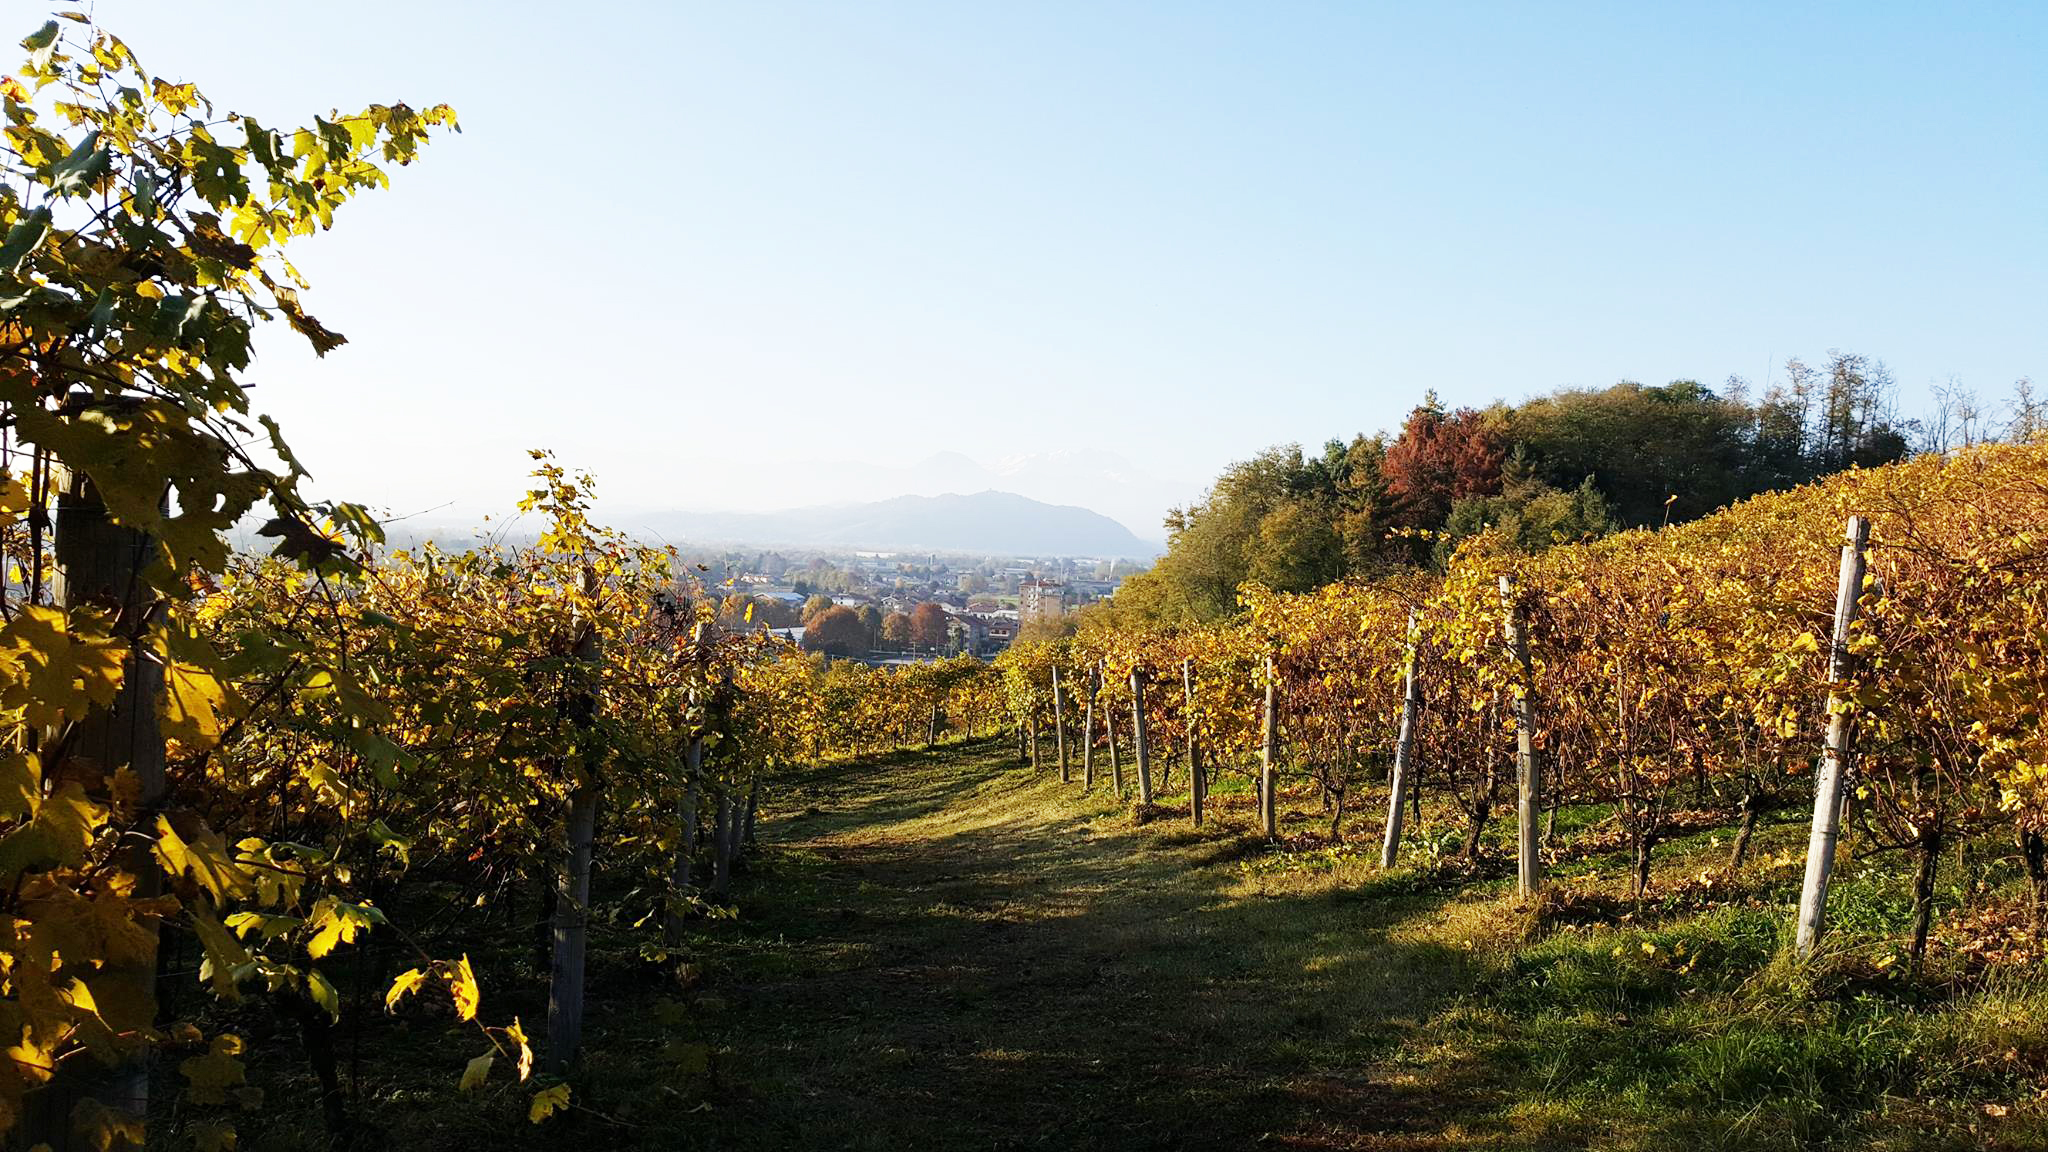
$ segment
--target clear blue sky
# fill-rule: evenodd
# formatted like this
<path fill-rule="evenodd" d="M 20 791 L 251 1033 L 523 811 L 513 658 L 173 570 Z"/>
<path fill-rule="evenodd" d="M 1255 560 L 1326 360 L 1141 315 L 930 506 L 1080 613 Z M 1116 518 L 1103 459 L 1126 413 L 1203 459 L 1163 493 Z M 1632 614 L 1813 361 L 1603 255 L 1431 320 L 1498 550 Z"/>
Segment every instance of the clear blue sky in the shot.
<path fill-rule="evenodd" d="M 271 124 L 369 100 L 455 103 L 465 126 L 303 252 L 315 312 L 354 342 L 317 367 L 274 332 L 263 391 L 328 491 L 404 507 L 509 500 L 533 444 L 597 471 L 616 506 L 732 507 L 827 502 L 837 464 L 905 464 L 944 447 L 978 457 L 1104 448 L 1189 489 L 1263 445 L 1388 428 L 1431 386 L 1453 404 L 1517 398 L 1560 385 L 1764 375 L 1788 356 L 1851 348 L 1888 362 L 1910 405 L 1949 376 L 2001 396 L 2016 376 L 2048 372 L 2048 5 L 720 3 L 574 5 L 99 1 L 97 13 L 151 65 Z"/>

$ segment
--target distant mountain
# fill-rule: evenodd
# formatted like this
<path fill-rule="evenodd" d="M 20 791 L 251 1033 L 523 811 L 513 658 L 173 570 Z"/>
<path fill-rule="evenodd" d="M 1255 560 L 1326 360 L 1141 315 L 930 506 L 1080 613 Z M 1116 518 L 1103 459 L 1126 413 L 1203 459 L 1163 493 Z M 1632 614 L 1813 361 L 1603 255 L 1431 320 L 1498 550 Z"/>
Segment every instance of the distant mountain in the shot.
<path fill-rule="evenodd" d="M 1203 486 L 1150 476 L 1117 453 L 1098 450 L 1057 450 L 1008 456 L 986 466 L 958 452 L 939 452 L 899 471 L 889 491 L 929 494 L 994 489 L 1019 493 L 1054 504 L 1081 504 L 1101 511 L 1132 528 L 1141 539 L 1158 540 L 1163 534 L 1161 521 L 1167 508 L 1185 504 L 1200 494 Z"/>
<path fill-rule="evenodd" d="M 1199 497 L 1205 485 L 1152 476 L 1116 453 L 1097 450 L 1057 450 L 1010 456 L 986 464 L 958 451 L 944 450 L 905 465 L 817 458 L 776 465 L 773 477 L 749 478 L 749 505 L 756 510 L 815 498 L 804 494 L 826 492 L 845 501 L 874 501 L 905 494 L 931 496 L 992 490 L 1013 493 L 1054 505 L 1077 505 L 1101 512 L 1130 528 L 1138 538 L 1164 546 L 1162 521 L 1167 510 Z"/>
<path fill-rule="evenodd" d="M 988 490 L 969 495 L 904 496 L 878 501 L 758 513 L 672 512 L 643 515 L 620 527 L 651 530 L 676 543 L 745 543 L 750 545 L 909 551 L 1147 559 L 1159 552 L 1115 520 L 1084 508 L 1049 504 L 1011 493 Z"/>

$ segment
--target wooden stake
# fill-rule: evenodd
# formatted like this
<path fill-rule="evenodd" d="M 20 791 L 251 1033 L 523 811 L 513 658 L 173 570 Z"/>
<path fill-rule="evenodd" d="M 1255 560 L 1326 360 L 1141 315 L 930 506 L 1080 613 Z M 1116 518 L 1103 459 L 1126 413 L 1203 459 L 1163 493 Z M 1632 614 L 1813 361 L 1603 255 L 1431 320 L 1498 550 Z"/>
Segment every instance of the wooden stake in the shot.
<path fill-rule="evenodd" d="M 1114 723 L 1116 710 L 1112 707 L 1105 707 L 1103 714 L 1105 733 L 1111 767 L 1113 790 L 1120 800 L 1124 791 L 1123 776 L 1117 748 Z"/>
<path fill-rule="evenodd" d="M 737 805 L 729 784 L 721 783 L 716 790 L 714 816 L 712 854 L 712 878 L 709 891 L 714 898 L 723 899 L 729 892 L 731 869 L 732 830 L 739 817 Z"/>
<path fill-rule="evenodd" d="M 162 892 L 162 876 L 151 847 L 156 831 L 156 815 L 168 795 L 164 746 L 158 713 L 164 689 L 163 666 L 152 653 L 150 617 L 157 601 L 144 577 L 156 555 L 150 535 L 113 522 L 91 480 L 81 471 L 66 476 L 58 496 L 55 529 L 55 597 L 68 612 L 90 608 L 117 612 L 116 633 L 132 638 L 112 705 L 88 710 L 65 739 L 44 754 L 61 749 L 61 760 L 49 766 L 48 788 L 75 780 L 100 802 L 109 802 L 116 772 L 129 768 L 140 787 L 134 825 L 143 834 L 129 836 L 118 854 L 119 869 L 135 878 L 134 897 L 147 898 Z M 20 1130 L 21 1147 L 46 1143 L 55 1148 L 86 1147 L 82 1130 L 73 1131 L 74 1108 L 88 1098 L 105 1108 L 119 1124 L 141 1131 L 149 1111 L 148 1052 L 138 1048 L 110 1070 L 78 1052 L 59 1066 L 54 1080 L 32 1096 Z M 91 989 L 116 1032 L 142 1033 L 155 1024 L 159 929 L 149 920 L 137 920 L 130 954 L 104 964 Z"/>
<path fill-rule="evenodd" d="M 1410 769 L 1421 703 L 1418 623 L 1415 613 L 1410 611 L 1407 629 L 1408 647 L 1405 674 L 1405 688 L 1396 746 L 1381 864 L 1383 870 L 1395 865 L 1402 833 L 1404 804 L 1410 784 Z"/>
<path fill-rule="evenodd" d="M 1521 678 L 1513 701 L 1517 739 L 1518 820 L 1518 891 L 1525 900 L 1540 890 L 1542 880 L 1539 847 L 1538 817 L 1541 804 L 1541 778 L 1537 769 L 1533 739 L 1537 717 L 1537 705 L 1525 618 L 1515 595 L 1513 578 L 1503 573 L 1498 582 L 1504 613 L 1503 629 L 1510 654 Z"/>
<path fill-rule="evenodd" d="M 1803 886 L 1796 927 L 1795 948 L 1801 956 L 1811 955 L 1823 927 L 1826 896 L 1839 835 L 1844 776 L 1853 750 L 1853 716 L 1843 688 L 1855 668 L 1849 648 L 1850 632 L 1858 614 L 1869 539 L 1869 522 L 1863 517 L 1853 516 L 1848 519 L 1839 565 L 1837 597 L 1829 662 L 1830 695 L 1828 701 L 1829 720 L 1817 783 Z"/>
<path fill-rule="evenodd" d="M 1083 781 L 1084 793 L 1092 791 L 1095 781 L 1094 758 L 1093 754 L 1095 697 L 1099 691 L 1099 676 L 1092 674 L 1084 705 L 1083 730 L 1081 736 Z"/>
<path fill-rule="evenodd" d="M 760 778 L 757 776 L 750 780 L 745 807 L 743 834 L 740 838 L 742 848 L 756 843 L 756 821 L 758 805 Z"/>
<path fill-rule="evenodd" d="M 565 823 L 566 843 L 554 911 L 550 993 L 545 1067 L 558 1075 L 573 1065 L 577 1057 L 584 1015 L 585 954 L 594 834 L 600 795 L 599 765 L 586 759 L 577 766 L 577 781 L 570 794 Z M 582 621 L 571 655 L 581 665 L 595 665 L 599 659 L 597 630 L 592 622 Z M 593 690 L 579 691 L 571 706 L 571 724 L 586 730 L 595 724 L 597 701 Z M 598 581 L 594 570 L 586 567 L 584 574 L 585 595 L 595 596 Z M 595 741 L 577 740 L 580 747 L 590 747 Z"/>
<path fill-rule="evenodd" d="M 1199 827 L 1203 824 L 1206 795 L 1206 781 L 1199 759 L 1198 729 L 1191 660 L 1184 660 L 1182 666 L 1186 711 L 1187 733 L 1187 760 L 1190 780 L 1192 825 Z"/>
<path fill-rule="evenodd" d="M 684 769 L 687 781 L 680 814 L 680 835 L 672 869 L 672 898 L 679 901 L 686 897 L 691 885 L 694 860 L 698 838 L 699 811 L 701 803 L 701 775 L 703 740 L 700 733 L 692 735 L 685 748 Z M 672 907 L 665 919 L 664 940 L 672 946 L 682 943 L 685 916 L 682 907 Z"/>
<path fill-rule="evenodd" d="M 1061 783 L 1069 783 L 1071 779 L 1064 733 L 1064 703 L 1062 687 L 1057 664 L 1051 669 L 1056 755 Z"/>
<path fill-rule="evenodd" d="M 1140 668 L 1133 668 L 1130 678 L 1133 700 L 1133 738 L 1140 805 L 1150 806 L 1153 801 L 1149 756 L 1145 699 L 1146 675 Z"/>
<path fill-rule="evenodd" d="M 1273 657 L 1269 654 L 1265 659 L 1266 686 L 1260 784 L 1260 803 L 1262 830 L 1269 840 L 1277 839 L 1276 762 L 1277 758 L 1278 716 L 1277 676 Z"/>
<path fill-rule="evenodd" d="M 695 853 L 697 848 L 704 744 L 703 726 L 709 723 L 711 711 L 707 707 L 698 730 L 692 732 L 685 745 L 683 760 L 685 783 L 684 795 L 679 813 L 680 836 L 672 866 L 672 900 L 685 897 L 691 885 Z M 700 621 L 694 626 L 691 641 L 698 673 L 697 687 L 692 689 L 693 698 L 700 692 L 709 697 L 709 655 L 705 624 Z M 665 918 L 664 939 L 671 946 L 681 943 L 684 925 L 683 909 L 673 906 Z"/>

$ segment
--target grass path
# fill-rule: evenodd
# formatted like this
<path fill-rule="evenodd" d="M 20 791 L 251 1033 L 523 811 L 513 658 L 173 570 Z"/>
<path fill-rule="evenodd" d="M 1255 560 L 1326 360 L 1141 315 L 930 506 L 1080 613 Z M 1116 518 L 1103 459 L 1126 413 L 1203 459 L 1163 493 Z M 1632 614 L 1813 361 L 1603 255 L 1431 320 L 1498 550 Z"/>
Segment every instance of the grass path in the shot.
<path fill-rule="evenodd" d="M 1679 1149 L 1911 1152 L 2048 1148 L 2048 979 L 2031 968 L 1916 982 L 1884 962 L 1904 923 L 1906 870 L 1882 861 L 1843 869 L 1830 950 L 1811 967 L 1782 963 L 1804 829 L 1795 818 L 1759 828 L 1756 857 L 1733 873 L 1711 822 L 1660 847 L 1656 901 L 1629 900 L 1624 855 L 1589 812 L 1562 812 L 1545 929 L 1516 904 L 1500 841 L 1479 873 L 1455 866 L 1379 870 L 1373 849 L 1267 851 L 1238 777 L 1213 798 L 1218 817 L 1197 834 L 1180 814 L 1140 825 L 1120 802 L 1018 765 L 1005 740 L 835 765 L 777 785 L 758 848 L 737 882 L 738 917 L 697 920 L 681 955 L 653 952 L 646 932 L 606 918 L 594 930 L 588 1023 L 570 1111 L 538 1127 L 526 1121 L 530 1086 L 500 1076 L 472 1093 L 449 1093 L 454 1072 L 475 1055 L 474 1036 L 423 1010 L 366 1019 L 363 1147 L 661 1152 L 800 1148 L 906 1150 L 1227 1148 L 1655 1152 Z M 288 1106 L 252 1125 L 245 1147 L 300 1152 L 323 1146 L 304 1065 L 253 1007 L 235 1027 L 270 1045 L 265 1091 Z M 545 980 L 525 968 L 524 927 L 512 949 L 481 936 L 463 945 L 485 971 L 491 1018 L 546 1019 Z M 1328 827 L 1313 798 L 1282 796 L 1282 829 L 1291 835 Z"/>
<path fill-rule="evenodd" d="M 741 920 L 714 937 L 720 1055 L 711 1114 L 688 1126 L 714 1146 L 919 1149 L 1455 1146 L 1481 1077 L 1392 1059 L 1406 1034 L 1476 978 L 1465 950 L 1440 940 L 1439 896 L 1247 883 L 1247 812 L 1229 813 L 1199 836 L 1179 821 L 1140 828 L 1104 795 L 1083 799 L 1049 773 L 1016 768 L 1008 748 L 986 745 L 835 768 L 784 788 L 811 806 L 767 823 Z"/>

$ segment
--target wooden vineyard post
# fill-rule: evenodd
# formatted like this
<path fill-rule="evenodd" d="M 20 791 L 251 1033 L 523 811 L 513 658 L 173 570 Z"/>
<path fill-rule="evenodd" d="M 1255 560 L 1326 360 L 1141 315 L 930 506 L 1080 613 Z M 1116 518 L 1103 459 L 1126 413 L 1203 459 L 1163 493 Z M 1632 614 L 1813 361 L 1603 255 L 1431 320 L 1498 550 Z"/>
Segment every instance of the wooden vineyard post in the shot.
<path fill-rule="evenodd" d="M 136 878 L 134 896 L 145 899 L 162 891 L 162 875 L 152 852 L 157 814 L 167 796 L 165 749 L 158 718 L 165 677 L 148 638 L 155 597 L 144 578 L 157 550 L 149 534 L 113 522 L 92 482 L 80 471 L 66 476 L 57 501 L 54 550 L 57 601 L 68 613 L 91 608 L 116 612 L 115 634 L 131 638 L 118 690 L 109 706 L 91 708 L 63 740 L 43 752 L 57 752 L 49 783 L 80 782 L 98 801 L 107 802 L 117 772 L 126 767 L 139 785 L 134 825 L 144 833 L 130 836 L 118 855 L 120 870 Z M 101 1105 L 120 1128 L 142 1132 L 149 1110 L 148 1052 L 138 1047 L 111 1069 L 82 1054 L 60 1064 L 54 1079 L 25 1102 L 19 1145 L 46 1144 L 59 1149 L 89 1146 L 84 1135 L 73 1131 L 74 1108 L 87 1098 Z M 159 932 L 147 919 L 137 919 L 135 948 L 122 960 L 109 959 L 91 986 L 108 1024 L 118 1032 L 144 1033 L 155 1024 Z"/>
<path fill-rule="evenodd" d="M 1156 793 L 1163 794 L 1171 791 L 1171 772 L 1174 761 L 1174 750 L 1168 747 L 1163 753 L 1160 759 L 1160 768 L 1158 781 L 1155 789 Z"/>
<path fill-rule="evenodd" d="M 1028 763 L 1034 771 L 1039 768 L 1040 737 L 1037 713 L 1034 706 L 1028 721 L 1028 734 L 1029 748 Z"/>
<path fill-rule="evenodd" d="M 732 797 L 731 815 L 728 829 L 729 841 L 727 854 L 729 870 L 737 866 L 742 856 L 747 828 L 746 815 L 752 804 L 753 790 L 758 781 L 750 778 L 746 797 L 735 791 Z"/>
<path fill-rule="evenodd" d="M 1538 816 L 1541 808 L 1541 777 L 1536 766 L 1534 742 L 1537 706 L 1525 616 L 1516 597 L 1513 578 L 1503 573 L 1498 580 L 1504 615 L 1503 632 L 1519 678 L 1514 703 L 1517 740 L 1518 822 L 1518 892 L 1525 900 L 1540 890 L 1542 880 L 1539 850 Z"/>
<path fill-rule="evenodd" d="M 1193 681 L 1192 660 L 1183 660 L 1182 667 L 1187 721 L 1187 746 L 1186 750 L 1191 798 L 1191 821 L 1196 828 L 1203 824 L 1206 793 L 1206 779 L 1199 760 L 1198 726 Z"/>
<path fill-rule="evenodd" d="M 757 776 L 750 780 L 745 805 L 745 813 L 741 836 L 738 840 L 742 847 L 754 845 L 756 841 L 756 820 L 761 779 Z"/>
<path fill-rule="evenodd" d="M 1051 670 L 1056 758 L 1061 782 L 1067 783 L 1071 782 L 1064 726 L 1064 700 L 1058 666 L 1054 665 Z"/>
<path fill-rule="evenodd" d="M 939 739 L 939 732 L 941 720 L 941 712 L 939 704 L 935 702 L 930 705 L 926 747 L 928 751 L 935 747 Z"/>
<path fill-rule="evenodd" d="M 1399 725 L 1381 863 L 1383 870 L 1395 865 L 1402 833 L 1404 803 L 1411 784 L 1410 774 L 1422 698 L 1419 674 L 1419 640 L 1416 615 L 1411 611 L 1408 620 L 1407 636 L 1408 640 L 1404 695 Z"/>
<path fill-rule="evenodd" d="M 714 898 L 721 900 L 728 894 L 732 871 L 732 832 L 739 818 L 738 807 L 729 781 L 721 781 L 716 788 L 712 851 L 712 878 L 709 891 Z"/>
<path fill-rule="evenodd" d="M 580 1043 L 584 1012 L 587 923 L 594 835 L 600 793 L 599 766 L 581 751 L 576 782 L 570 794 L 566 821 L 566 846 L 554 908 L 550 990 L 545 1067 L 558 1075 L 574 1064 Z M 592 676 L 599 657 L 597 629 L 593 621 L 582 619 L 571 653 L 576 662 L 589 668 Z M 571 725 L 586 732 L 595 724 L 597 700 L 593 685 L 585 684 L 576 694 L 571 705 Z M 584 595 L 594 601 L 599 583 L 594 568 L 584 568 Z M 589 747 L 593 741 L 578 739 L 578 747 Z"/>
<path fill-rule="evenodd" d="M 1803 886 L 1796 927 L 1795 948 L 1801 956 L 1811 955 L 1823 925 L 1826 896 L 1839 834 L 1844 777 L 1853 748 L 1853 717 L 1844 687 L 1855 667 L 1849 648 L 1850 633 L 1856 619 L 1864 577 L 1870 525 L 1864 517 L 1852 516 L 1848 520 L 1840 559 L 1837 596 L 1829 661 L 1829 720 L 1817 783 Z"/>
<path fill-rule="evenodd" d="M 709 721 L 712 709 L 706 708 L 685 744 L 683 762 L 685 785 L 679 819 L 680 833 L 672 868 L 672 905 L 665 920 L 664 935 L 666 943 L 672 946 L 681 943 L 684 924 L 684 909 L 681 903 L 690 888 L 695 854 L 697 847 L 704 744 L 703 728 Z M 709 697 L 709 657 L 706 639 L 706 625 L 700 621 L 693 627 L 692 644 L 698 671 L 698 684 L 691 692 Z"/>
<path fill-rule="evenodd" d="M 1111 767 L 1113 790 L 1120 800 L 1124 791 L 1122 770 L 1117 748 L 1115 733 L 1115 717 L 1116 711 L 1114 707 L 1105 707 L 1103 711 L 1104 727 L 1108 753 Z"/>
<path fill-rule="evenodd" d="M 1138 782 L 1139 804 L 1149 807 L 1153 801 L 1145 697 L 1146 675 L 1142 669 L 1133 667 L 1130 678 L 1133 700 L 1133 736 L 1135 767 Z"/>
<path fill-rule="evenodd" d="M 1268 840 L 1277 839 L 1277 804 L 1276 789 L 1278 722 L 1277 674 L 1273 657 L 1269 654 L 1265 659 L 1266 691 L 1265 695 L 1259 796 L 1262 830 Z"/>
<path fill-rule="evenodd" d="M 701 775 L 703 744 L 701 735 L 693 734 L 686 746 L 684 761 L 686 784 L 680 817 L 681 831 L 672 870 L 672 899 L 680 902 L 689 891 L 698 839 L 699 811 L 701 804 Z M 665 941 L 672 946 L 681 943 L 685 917 L 683 908 L 679 903 L 670 909 L 665 921 Z"/>
<path fill-rule="evenodd" d="M 1083 783 L 1084 793 L 1092 791 L 1095 781 L 1093 748 L 1095 699 L 1099 691 L 1099 674 L 1091 673 L 1087 696 L 1084 702 L 1083 729 L 1081 736 Z"/>

